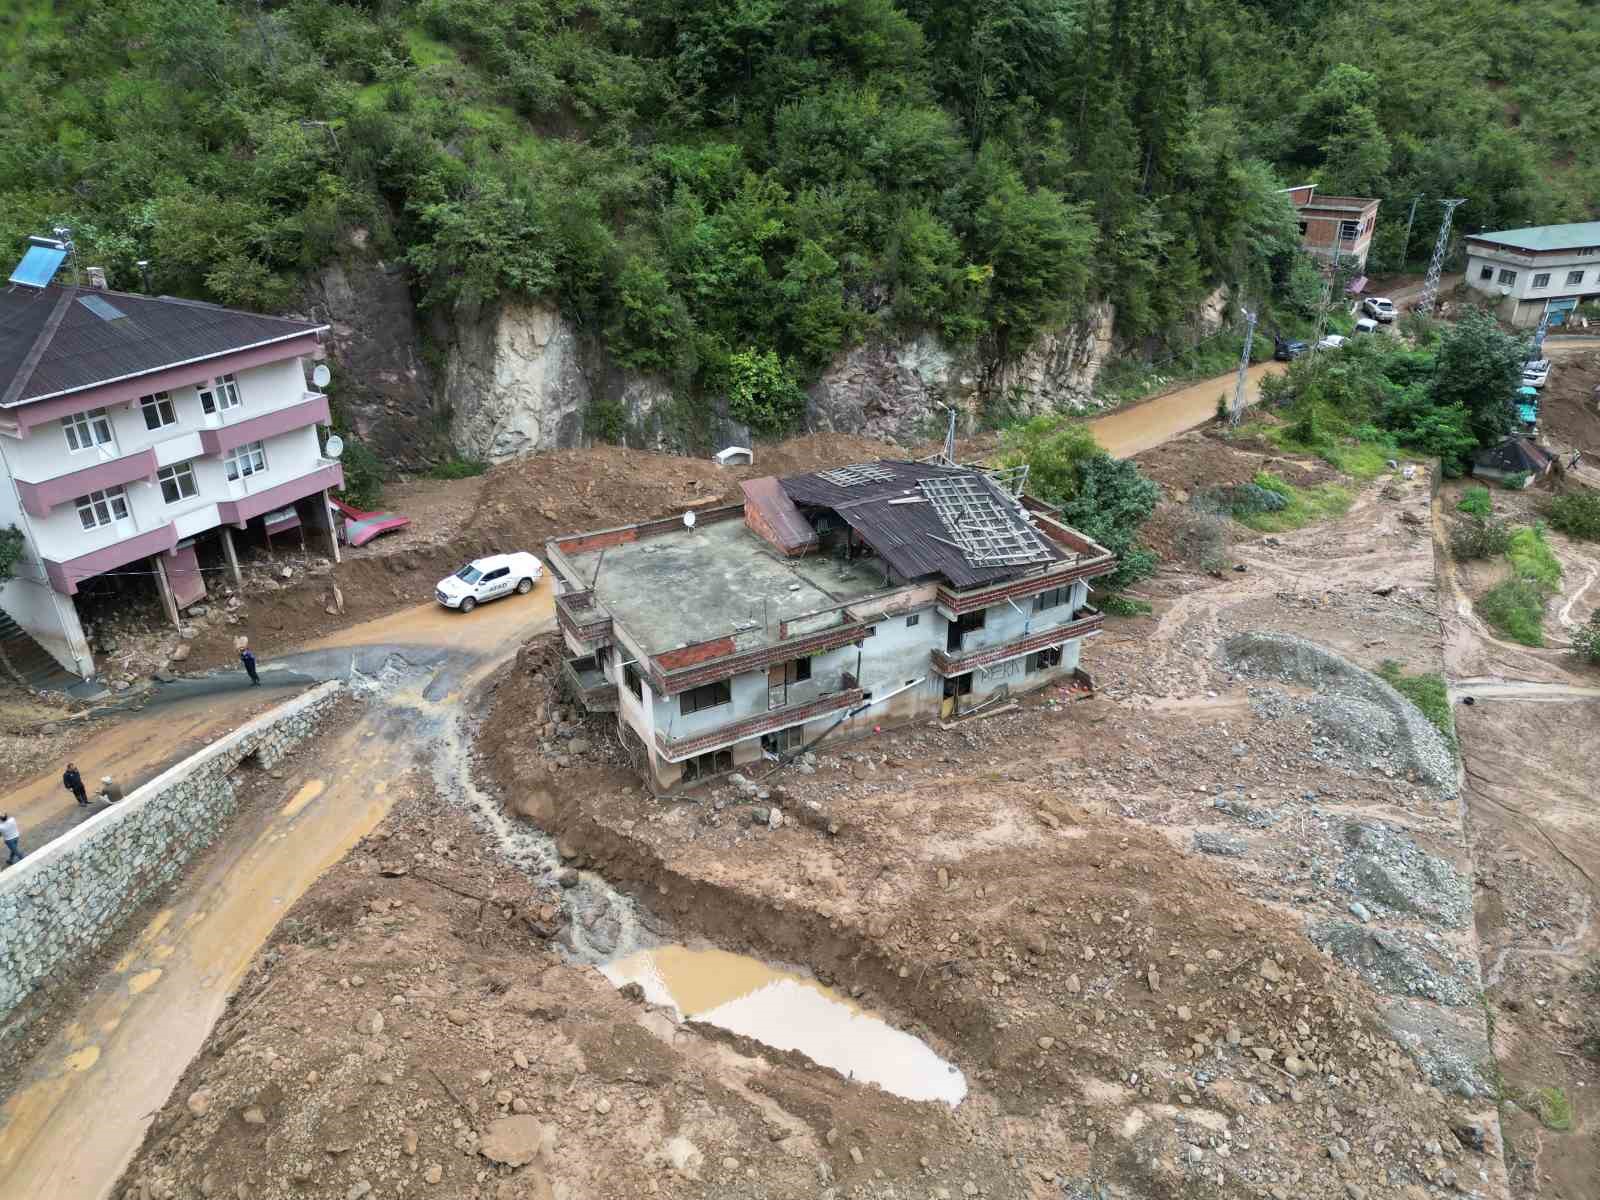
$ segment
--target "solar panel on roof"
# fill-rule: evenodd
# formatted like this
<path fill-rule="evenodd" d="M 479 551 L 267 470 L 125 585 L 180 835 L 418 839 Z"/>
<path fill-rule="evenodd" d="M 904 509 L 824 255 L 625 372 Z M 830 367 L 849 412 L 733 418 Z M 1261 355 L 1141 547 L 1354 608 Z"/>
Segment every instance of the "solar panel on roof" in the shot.
<path fill-rule="evenodd" d="M 124 318 L 126 314 L 106 300 L 98 296 L 87 295 L 78 297 L 78 302 L 92 313 L 101 319 L 109 322 Z"/>
<path fill-rule="evenodd" d="M 22 259 L 9 277 L 9 282 L 42 289 L 49 285 L 67 254 L 66 249 L 47 246 L 33 245 L 28 248 Z"/>

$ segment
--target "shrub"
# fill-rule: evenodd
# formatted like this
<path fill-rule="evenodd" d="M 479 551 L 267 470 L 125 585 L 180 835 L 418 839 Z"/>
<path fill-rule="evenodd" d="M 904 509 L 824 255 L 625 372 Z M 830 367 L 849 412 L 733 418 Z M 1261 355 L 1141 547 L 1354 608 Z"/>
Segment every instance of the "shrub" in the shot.
<path fill-rule="evenodd" d="M 1498 557 L 1508 551 L 1512 533 L 1504 522 L 1471 517 L 1455 525 L 1451 535 L 1451 553 L 1459 561 Z"/>
<path fill-rule="evenodd" d="M 1555 497 L 1544 506 L 1543 515 L 1551 527 L 1569 536 L 1592 541 L 1600 541 L 1600 493 L 1585 491 Z"/>
<path fill-rule="evenodd" d="M 435 465 L 428 473 L 431 478 L 441 480 L 453 480 L 479 476 L 487 470 L 487 464 L 480 461 L 455 458 Z"/>
<path fill-rule="evenodd" d="M 1495 586 L 1478 601 L 1476 607 L 1480 616 L 1503 635 L 1522 644 L 1537 647 L 1543 645 L 1543 617 L 1546 599 L 1545 592 L 1534 582 L 1514 576 Z"/>
<path fill-rule="evenodd" d="M 1577 628 L 1572 634 L 1572 647 L 1575 654 L 1581 659 L 1592 664 L 1600 664 L 1600 609 L 1591 616 L 1588 623 Z M 1595 982 L 1594 990 L 1600 994 L 1600 959 L 1591 968 Z"/>
<path fill-rule="evenodd" d="M 1118 617 L 1132 617 L 1152 614 L 1153 608 L 1148 602 L 1130 598 L 1118 593 L 1097 598 L 1094 603 L 1105 614 Z"/>
<path fill-rule="evenodd" d="M 1343 515 L 1350 507 L 1352 496 L 1347 489 L 1332 483 L 1305 488 L 1298 487 L 1269 472 L 1258 472 L 1253 481 L 1255 486 L 1277 495 L 1286 501 L 1280 509 L 1245 514 L 1236 518 L 1242 524 L 1261 532 L 1279 532 L 1291 530 Z"/>
<path fill-rule="evenodd" d="M 1488 518 L 1492 511 L 1492 501 L 1488 488 L 1481 486 L 1468 487 L 1457 505 L 1458 511 L 1480 518 Z"/>
<path fill-rule="evenodd" d="M 1518 577 L 1532 581 L 1547 592 L 1554 592 L 1559 586 L 1563 572 L 1560 563 L 1548 546 L 1541 526 L 1519 528 L 1510 538 L 1507 554 Z"/>
<path fill-rule="evenodd" d="M 1453 748 L 1457 742 L 1447 683 L 1438 672 L 1409 676 L 1405 675 L 1400 663 L 1395 660 L 1385 660 L 1379 667 L 1378 674 L 1420 710 L 1440 731 Z"/>
<path fill-rule="evenodd" d="M 729 355 L 725 369 L 730 416 L 756 433 L 770 435 L 784 432 L 797 424 L 804 409 L 805 396 L 774 351 L 746 350 Z"/>
<path fill-rule="evenodd" d="M 25 536 L 17 525 L 13 524 L 0 530 L 0 583 L 9 580 L 13 577 L 15 564 L 22 556 L 25 546 Z"/>
<path fill-rule="evenodd" d="M 374 507 L 380 502 L 387 475 L 385 465 L 365 443 L 346 436 L 342 461 L 344 484 L 341 494 L 344 501 L 353 507 L 365 509 Z"/>

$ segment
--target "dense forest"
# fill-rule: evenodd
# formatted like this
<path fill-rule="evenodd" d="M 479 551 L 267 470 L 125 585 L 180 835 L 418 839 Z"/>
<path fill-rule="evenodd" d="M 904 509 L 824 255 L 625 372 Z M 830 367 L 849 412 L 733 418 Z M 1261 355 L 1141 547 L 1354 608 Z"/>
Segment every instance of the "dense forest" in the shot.
<path fill-rule="evenodd" d="M 128 286 L 148 257 L 157 288 L 265 310 L 294 306 L 304 272 L 349 249 L 351 229 L 364 228 L 380 253 L 409 262 L 422 307 L 480 303 L 508 293 L 551 298 L 627 365 L 670 375 L 685 392 L 737 395 L 752 426 L 779 430 L 795 418 L 800 386 L 843 348 L 877 332 L 924 330 L 1002 356 L 1103 298 L 1115 304 L 1122 339 L 1182 345 L 1186 315 L 1220 282 L 1272 312 L 1309 311 L 1320 284 L 1295 248 L 1295 219 L 1277 190 L 1290 182 L 1385 198 L 1373 266 L 1390 269 L 1427 255 L 1438 211 L 1424 199 L 1409 247 L 1399 245 L 1412 197 L 1466 196 L 1459 224 L 1470 230 L 1591 216 L 1600 188 L 1600 8 L 1588 0 L 1407 0 L 985 0 L 23 0 L 0 16 L 0 231 L 7 246 L 66 222 L 86 255 Z"/>

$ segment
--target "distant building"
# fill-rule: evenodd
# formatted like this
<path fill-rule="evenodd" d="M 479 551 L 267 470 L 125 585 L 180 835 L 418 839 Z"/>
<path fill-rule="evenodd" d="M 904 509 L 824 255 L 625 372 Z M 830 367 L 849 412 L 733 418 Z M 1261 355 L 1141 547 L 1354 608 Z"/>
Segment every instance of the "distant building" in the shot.
<path fill-rule="evenodd" d="M 924 715 L 955 716 L 1013 693 L 1057 682 L 1087 690 L 1089 680 L 1078 667 L 1082 641 L 1099 630 L 1102 615 L 1088 604 L 1089 581 L 1115 569 L 1113 554 L 1053 517 L 1051 509 L 1015 490 L 1018 479 L 939 461 L 883 461 L 809 474 L 745 481 L 744 503 L 621 528 L 555 538 L 546 553 L 557 581 L 556 616 L 570 653 L 565 673 L 589 710 L 613 712 L 654 788 L 667 789 L 803 748 L 825 734 L 847 734 Z"/>
<path fill-rule="evenodd" d="M 1548 304 L 1554 324 L 1563 324 L 1566 316 L 1580 301 L 1600 295 L 1600 222 L 1587 222 L 1473 234 L 1465 238 L 1467 261 L 1465 280 L 1472 289 L 1499 298 L 1497 315 L 1516 326 L 1536 326 Z"/>
<path fill-rule="evenodd" d="M 1380 199 L 1318 195 L 1315 185 L 1308 184 L 1284 189 L 1297 210 L 1302 248 L 1325 260 L 1343 259 L 1352 262 L 1358 273 L 1365 272 Z"/>
<path fill-rule="evenodd" d="M 96 667 L 76 607 L 83 593 L 104 590 L 125 597 L 135 588 L 158 596 L 170 620 L 206 594 L 205 572 L 196 550 L 240 585 L 232 532 L 250 529 L 278 532 L 304 524 L 329 531 L 329 554 L 337 559 L 325 491 L 343 486 L 341 466 L 324 457 L 316 427 L 329 421 L 328 398 L 308 387 L 303 362 L 321 356 L 323 325 L 226 309 L 212 304 L 53 283 L 67 250 L 38 238 L 0 296 L 0 527 L 16 524 L 24 534 L 24 555 L 0 595 L 0 608 L 68 670 L 87 677 Z"/>

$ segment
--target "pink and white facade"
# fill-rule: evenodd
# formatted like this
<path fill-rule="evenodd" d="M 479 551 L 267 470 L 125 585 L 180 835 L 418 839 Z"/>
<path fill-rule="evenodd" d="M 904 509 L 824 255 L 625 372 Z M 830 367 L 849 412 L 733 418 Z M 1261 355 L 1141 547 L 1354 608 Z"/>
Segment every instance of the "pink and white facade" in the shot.
<path fill-rule="evenodd" d="M 194 547 L 200 539 L 217 537 L 236 583 L 238 571 L 231 532 L 269 515 L 278 524 L 302 522 L 329 531 L 329 553 L 338 558 L 325 492 L 344 485 L 340 465 L 323 456 L 317 425 L 329 422 L 328 399 L 307 385 L 307 359 L 320 359 L 323 327 L 285 322 L 290 331 L 271 339 L 32 399 L 0 409 L 0 527 L 14 523 L 26 537 L 24 556 L 0 596 L 0 606 L 69 670 L 86 677 L 96 669 L 73 598 L 94 577 L 122 571 L 153 577 L 169 617 L 206 594 Z"/>

